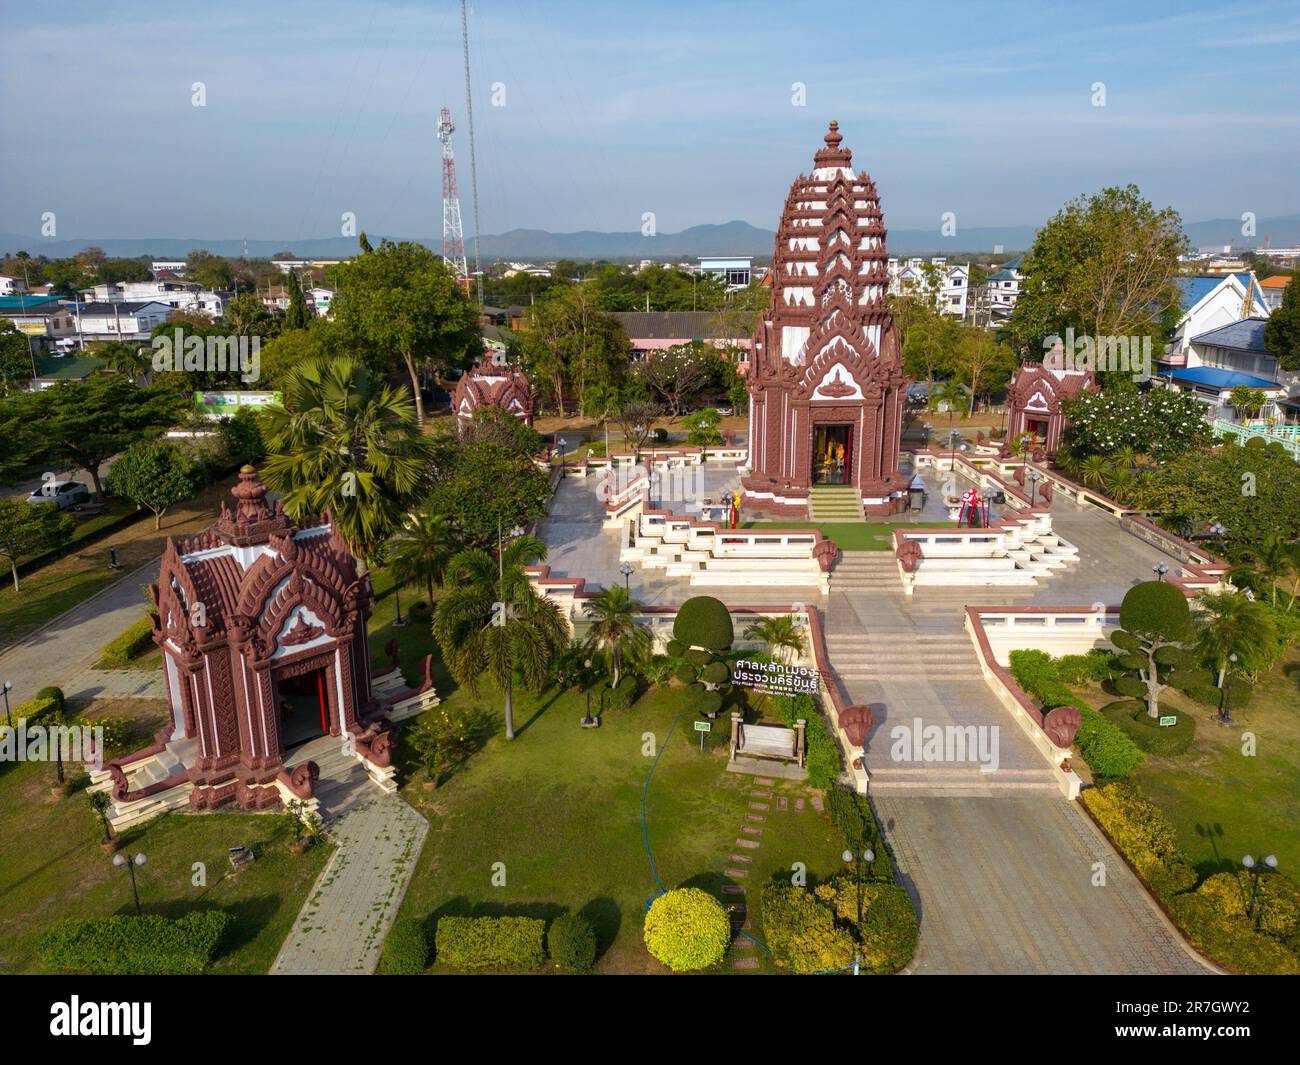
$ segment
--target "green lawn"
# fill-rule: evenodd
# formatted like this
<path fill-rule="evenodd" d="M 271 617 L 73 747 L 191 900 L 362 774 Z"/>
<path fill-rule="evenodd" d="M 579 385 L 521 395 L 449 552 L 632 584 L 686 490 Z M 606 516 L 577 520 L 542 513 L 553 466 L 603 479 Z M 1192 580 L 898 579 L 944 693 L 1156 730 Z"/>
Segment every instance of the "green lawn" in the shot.
<path fill-rule="evenodd" d="M 551 918 L 565 911 L 580 912 L 593 922 L 600 946 L 599 972 L 666 972 L 644 949 L 640 938 L 645 904 L 659 889 L 691 883 L 711 891 L 724 903 L 741 899 L 721 892 L 727 868 L 748 809 L 754 778 L 725 772 L 726 746 L 700 751 L 689 719 L 676 720 L 676 692 L 657 688 L 626 713 L 605 713 L 601 729 L 581 730 L 582 697 L 575 692 L 518 699 L 516 710 L 517 739 L 508 743 L 499 732 L 461 769 L 435 791 L 425 790 L 418 775 L 405 786 L 404 795 L 430 818 L 431 830 L 401 913 L 433 924 L 446 914 L 511 914 Z M 773 795 L 790 799 L 787 813 L 772 808 L 747 878 L 734 882 L 755 889 L 776 873 L 802 861 L 812 879 L 839 871 L 842 839 L 825 816 L 811 809 L 807 785 L 779 781 Z M 662 752 L 646 793 L 646 831 L 658 882 L 642 834 L 641 803 L 654 759 L 645 751 Z M 504 863 L 506 885 L 492 886 L 493 863 Z M 496 712 L 499 699 L 486 689 L 479 704 Z M 757 890 L 749 890 L 749 907 L 757 909 Z M 463 690 L 450 697 L 453 702 L 470 699 Z M 795 799 L 805 799 L 805 810 L 795 813 Z"/>
<path fill-rule="evenodd" d="M 741 529 L 817 529 L 826 538 L 832 540 L 842 551 L 893 551 L 893 531 L 898 528 L 913 528 L 923 523 L 915 522 L 826 522 L 750 521 L 741 523 Z M 948 521 L 924 522 L 926 527 L 955 525 Z"/>
<path fill-rule="evenodd" d="M 1178 830 L 1182 846 L 1202 876 L 1233 867 L 1247 852 L 1258 858 L 1271 852 L 1277 855 L 1280 872 L 1300 881 L 1300 714 L 1300 654 L 1293 650 L 1286 665 L 1261 679 L 1248 706 L 1233 710 L 1236 727 L 1220 727 L 1210 719 L 1212 712 L 1185 700 L 1178 706 L 1197 716 L 1197 736 L 1187 754 L 1174 758 L 1150 757 L 1135 775 L 1145 792 L 1166 812 Z M 1255 755 L 1242 753 L 1248 733 L 1255 737 Z"/>
<path fill-rule="evenodd" d="M 329 853 L 323 844 L 298 857 L 287 851 L 290 832 L 281 816 L 242 814 L 193 814 L 171 813 L 124 834 L 123 849 L 127 854 L 144 853 L 148 861 L 137 873 L 143 911 L 176 917 L 195 907 L 227 908 L 236 918 L 213 967 L 216 972 L 263 973 L 269 968 Z M 128 872 L 111 864 L 111 856 L 97 846 L 103 830 L 83 791 L 54 800 L 50 794 L 54 770 L 46 763 L 6 763 L 0 767 L 0 916 L 0 971 L 19 974 L 43 971 L 34 949 L 41 934 L 57 919 L 135 912 Z M 117 714 L 134 718 L 134 741 L 163 722 L 165 705 L 145 700 L 95 701 L 88 710 L 92 715 Z M 258 857 L 253 864 L 236 873 L 228 863 L 227 849 L 238 844 L 251 847 Z M 193 884 L 196 861 L 206 866 L 206 887 Z"/>

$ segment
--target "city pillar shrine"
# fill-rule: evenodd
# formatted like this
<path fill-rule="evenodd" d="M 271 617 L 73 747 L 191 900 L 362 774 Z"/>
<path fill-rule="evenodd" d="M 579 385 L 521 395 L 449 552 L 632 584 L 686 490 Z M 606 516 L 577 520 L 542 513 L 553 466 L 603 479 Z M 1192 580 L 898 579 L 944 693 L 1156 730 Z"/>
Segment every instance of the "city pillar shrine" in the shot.
<path fill-rule="evenodd" d="M 755 335 L 749 376 L 749 472 L 742 480 L 745 507 L 796 518 L 809 518 L 811 497 L 818 492 L 860 497 L 863 514 L 886 515 L 904 509 L 908 481 L 897 470 L 907 388 L 896 331 L 888 302 L 886 231 L 875 185 L 867 174 L 855 172 L 836 122 L 831 122 L 810 174 L 800 176 L 793 182 L 778 227 L 770 271 L 772 298 Z"/>

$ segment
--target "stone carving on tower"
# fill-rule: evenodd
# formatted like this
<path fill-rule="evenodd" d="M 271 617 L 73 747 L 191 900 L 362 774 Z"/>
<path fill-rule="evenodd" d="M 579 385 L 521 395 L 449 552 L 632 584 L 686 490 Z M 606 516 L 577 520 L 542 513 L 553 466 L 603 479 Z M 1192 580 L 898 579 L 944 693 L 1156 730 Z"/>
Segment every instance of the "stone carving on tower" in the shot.
<path fill-rule="evenodd" d="M 841 495 L 859 493 L 865 514 L 891 514 L 902 508 L 908 483 L 897 472 L 906 387 L 897 335 L 888 303 L 886 233 L 875 184 L 866 173 L 856 173 L 836 121 L 831 123 L 810 175 L 802 175 L 793 182 L 778 227 L 770 271 L 772 299 L 755 335 L 749 377 L 749 473 L 742 479 L 746 506 L 792 517 L 808 517 L 811 492 L 819 486 Z"/>

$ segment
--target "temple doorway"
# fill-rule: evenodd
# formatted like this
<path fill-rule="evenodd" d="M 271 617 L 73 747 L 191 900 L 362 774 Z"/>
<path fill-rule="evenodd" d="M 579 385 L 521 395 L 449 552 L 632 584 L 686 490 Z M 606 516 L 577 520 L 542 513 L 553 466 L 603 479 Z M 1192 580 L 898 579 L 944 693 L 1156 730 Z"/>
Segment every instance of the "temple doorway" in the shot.
<path fill-rule="evenodd" d="M 329 733 L 330 714 L 325 690 L 326 680 L 324 667 L 303 674 L 279 680 L 276 685 L 282 743 L 284 751 Z"/>
<path fill-rule="evenodd" d="M 812 455 L 812 482 L 816 485 L 845 485 L 852 482 L 852 448 L 853 426 L 849 424 L 819 424 L 814 426 L 814 437 Z"/>
<path fill-rule="evenodd" d="M 1036 440 L 1040 443 L 1045 443 L 1047 439 L 1048 429 L 1048 419 L 1045 417 L 1040 418 L 1026 415 L 1025 420 L 1025 432 L 1033 434 Z"/>

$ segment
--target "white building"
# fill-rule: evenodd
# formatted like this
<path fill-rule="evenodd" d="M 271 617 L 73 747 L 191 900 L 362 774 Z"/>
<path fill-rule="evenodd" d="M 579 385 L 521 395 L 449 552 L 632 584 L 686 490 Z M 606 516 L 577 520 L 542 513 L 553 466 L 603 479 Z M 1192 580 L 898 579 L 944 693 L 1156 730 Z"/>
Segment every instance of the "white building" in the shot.
<path fill-rule="evenodd" d="M 964 319 L 967 309 L 970 265 L 948 265 L 946 257 L 934 257 L 927 262 L 918 256 L 904 260 L 890 258 L 887 262 L 890 294 L 896 296 L 906 292 L 932 292 L 937 312 Z"/>
<path fill-rule="evenodd" d="M 997 326 L 1005 323 L 1015 309 L 1024 279 L 1021 269 L 1024 256 L 1020 255 L 1006 262 L 996 271 L 988 276 L 987 283 L 990 326 Z"/>
<path fill-rule="evenodd" d="M 308 298 L 318 316 L 325 317 L 329 315 L 334 297 L 334 290 L 324 287 L 314 286 L 307 291 Z"/>
<path fill-rule="evenodd" d="M 1262 279 L 1259 283 L 1264 297 L 1265 305 L 1270 313 L 1278 309 L 1281 305 L 1285 290 L 1292 279 L 1289 275 L 1279 275 Z"/>
<path fill-rule="evenodd" d="M 137 342 L 147 342 L 153 329 L 171 318 L 174 309 L 166 304 L 155 301 L 134 302 L 126 301 L 83 303 L 73 308 L 81 341 L 88 342 L 102 340 L 121 340 Z"/>
<path fill-rule="evenodd" d="M 1257 315 L 1267 317 L 1270 312 L 1264 292 L 1250 272 L 1218 276 L 1181 277 L 1176 280 L 1181 293 L 1182 313 L 1162 362 L 1172 366 L 1185 365 L 1188 351 L 1192 339 L 1226 325 Z M 1249 302 L 1247 298 L 1247 283 L 1251 286 Z"/>
<path fill-rule="evenodd" d="M 753 274 L 753 258 L 749 256 L 713 256 L 698 258 L 698 269 L 700 274 L 718 278 L 725 284 L 727 291 L 738 291 L 750 286 Z"/>
<path fill-rule="evenodd" d="M 1168 387 L 1193 395 L 1207 406 L 1206 417 L 1212 421 L 1243 422 L 1243 414 L 1234 407 L 1231 397 L 1234 388 L 1246 388 L 1263 393 L 1264 406 L 1251 420 L 1269 424 L 1284 421 L 1288 413 L 1281 402 L 1287 399 L 1296 375 L 1279 373 L 1278 357 L 1265 347 L 1264 338 L 1267 316 L 1254 316 L 1223 325 L 1192 337 L 1180 364 L 1163 363 L 1158 377 Z"/>
<path fill-rule="evenodd" d="M 0 296 L 7 296 L 21 294 L 27 291 L 25 281 L 21 278 L 0 274 Z"/>
<path fill-rule="evenodd" d="M 157 302 L 165 304 L 175 310 L 202 313 L 217 319 L 224 313 L 226 297 L 214 291 L 201 289 L 197 283 L 177 280 L 157 279 L 145 282 L 121 282 L 94 286 L 82 293 L 88 302 Z"/>
<path fill-rule="evenodd" d="M 170 261 L 155 261 L 151 262 L 150 267 L 151 271 L 155 276 L 163 272 L 167 272 L 182 275 L 187 271 L 187 263 L 183 260 L 172 260 Z"/>

